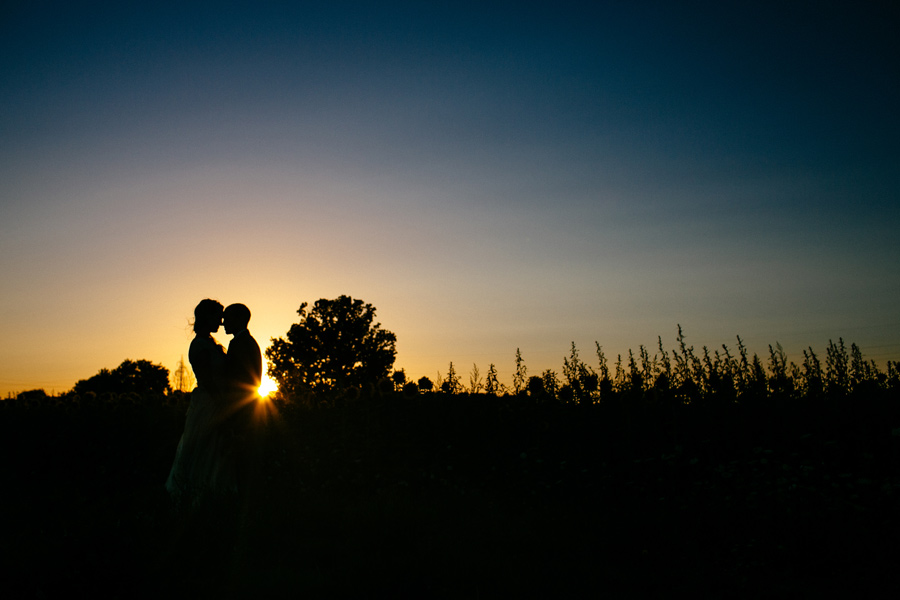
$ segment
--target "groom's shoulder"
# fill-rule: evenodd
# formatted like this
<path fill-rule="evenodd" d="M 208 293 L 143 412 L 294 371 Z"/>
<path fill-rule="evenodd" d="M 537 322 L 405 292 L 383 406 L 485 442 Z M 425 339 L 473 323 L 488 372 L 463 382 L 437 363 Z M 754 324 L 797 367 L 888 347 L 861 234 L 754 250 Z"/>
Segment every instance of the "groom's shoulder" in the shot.
<path fill-rule="evenodd" d="M 253 345 L 257 344 L 256 340 L 252 335 L 249 330 L 245 330 L 238 335 L 233 339 L 238 340 L 242 343 Z"/>
<path fill-rule="evenodd" d="M 246 330 L 235 336 L 231 341 L 230 346 L 246 346 L 251 347 L 255 346 L 258 347 L 258 343 L 248 330 Z"/>

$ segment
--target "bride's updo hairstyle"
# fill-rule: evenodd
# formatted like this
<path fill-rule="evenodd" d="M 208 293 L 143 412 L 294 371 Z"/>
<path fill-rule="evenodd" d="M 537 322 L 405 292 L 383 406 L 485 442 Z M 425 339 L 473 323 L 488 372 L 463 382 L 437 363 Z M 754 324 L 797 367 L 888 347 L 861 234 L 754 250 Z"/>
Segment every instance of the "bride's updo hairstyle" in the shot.
<path fill-rule="evenodd" d="M 196 307 L 194 311 L 194 319 L 193 328 L 194 332 L 199 334 L 206 333 L 210 333 L 215 330 L 220 323 L 224 309 L 223 305 L 217 301 L 210 299 L 203 299 Z"/>

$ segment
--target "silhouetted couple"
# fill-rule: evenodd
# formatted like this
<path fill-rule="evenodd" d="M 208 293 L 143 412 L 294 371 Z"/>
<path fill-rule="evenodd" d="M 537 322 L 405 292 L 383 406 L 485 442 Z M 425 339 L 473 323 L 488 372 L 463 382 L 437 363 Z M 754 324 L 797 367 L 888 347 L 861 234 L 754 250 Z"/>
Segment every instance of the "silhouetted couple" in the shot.
<path fill-rule="evenodd" d="M 216 300 L 204 299 L 194 309 L 194 338 L 190 344 L 189 360 L 197 380 L 197 387 L 192 391 L 183 434 L 178 446 L 175 459 L 165 487 L 178 506 L 196 507 L 204 500 L 221 500 L 237 494 L 245 495 L 254 466 L 252 442 L 253 419 L 262 373 L 262 360 L 259 346 L 247 329 L 251 313 L 244 304 L 233 304 L 225 308 Z M 227 351 L 213 339 L 212 335 L 223 325 L 226 333 L 233 336 Z"/>

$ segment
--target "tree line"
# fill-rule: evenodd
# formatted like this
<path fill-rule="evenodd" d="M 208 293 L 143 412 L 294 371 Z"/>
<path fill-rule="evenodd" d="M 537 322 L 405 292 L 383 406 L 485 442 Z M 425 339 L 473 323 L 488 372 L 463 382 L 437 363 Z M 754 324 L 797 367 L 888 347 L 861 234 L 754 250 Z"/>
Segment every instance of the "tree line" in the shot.
<path fill-rule="evenodd" d="M 574 341 L 559 373 L 551 368 L 530 376 L 520 348 L 516 352 L 511 386 L 500 382 L 496 365 L 492 363 L 483 375 L 475 364 L 465 380 L 453 363 L 433 381 L 427 376 L 409 381 L 403 369 L 393 370 L 396 336 L 374 321 L 374 306 L 343 296 L 333 300 L 318 300 L 310 310 L 305 302 L 298 312 L 301 318 L 283 338 L 275 339 L 266 354 L 281 394 L 287 399 L 301 401 L 327 400 L 351 389 L 367 388 L 371 391 L 403 391 L 406 395 L 427 392 L 505 395 L 564 404 L 595 404 L 624 397 L 699 404 L 755 401 L 770 397 L 835 398 L 874 389 L 900 390 L 900 365 L 889 360 L 883 372 L 874 361 L 866 360 L 856 343 L 847 347 L 843 339 L 829 343 L 822 358 L 811 346 L 802 352 L 804 359 L 799 365 L 789 360 L 781 344 L 770 345 L 767 359 L 750 354 L 739 335 L 734 350 L 725 345 L 712 351 L 705 346 L 697 353 L 688 343 L 679 324 L 675 350 L 666 350 L 660 336 L 653 356 L 644 345 L 611 363 L 599 342 L 595 342 L 596 363 L 584 361 Z"/>
<path fill-rule="evenodd" d="M 644 345 L 610 362 L 598 341 L 594 345 L 595 362 L 585 361 L 573 341 L 559 373 L 551 368 L 530 376 L 521 349 L 516 349 L 511 386 L 500 382 L 496 365 L 492 363 L 484 374 L 474 364 L 466 379 L 451 361 L 445 374 L 409 380 L 404 369 L 394 369 L 397 336 L 375 321 L 375 307 L 360 300 L 342 295 L 334 300 L 320 299 L 311 306 L 304 302 L 298 310 L 299 322 L 292 325 L 284 337 L 273 339 L 265 354 L 270 366 L 269 374 L 279 384 L 278 396 L 284 401 L 307 403 L 326 402 L 346 394 L 401 392 L 407 395 L 438 392 L 451 395 L 466 394 L 525 397 L 534 401 L 584 405 L 614 401 L 621 398 L 700 404 L 756 401 L 766 398 L 838 398 L 868 390 L 900 390 L 900 364 L 889 360 L 884 371 L 863 356 L 858 345 L 830 341 L 823 356 L 807 347 L 800 364 L 789 361 L 781 344 L 770 345 L 768 357 L 751 356 L 739 335 L 734 351 L 725 345 L 712 351 L 705 346 L 697 353 L 687 342 L 680 325 L 674 350 L 665 349 L 661 336 L 652 356 Z M 102 369 L 92 377 L 80 380 L 63 397 L 135 395 L 160 396 L 189 391 L 195 382 L 182 357 L 170 382 L 170 373 L 164 366 L 145 360 L 125 360 L 115 369 Z M 47 398 L 44 390 L 30 390 L 16 395 L 21 400 Z"/>

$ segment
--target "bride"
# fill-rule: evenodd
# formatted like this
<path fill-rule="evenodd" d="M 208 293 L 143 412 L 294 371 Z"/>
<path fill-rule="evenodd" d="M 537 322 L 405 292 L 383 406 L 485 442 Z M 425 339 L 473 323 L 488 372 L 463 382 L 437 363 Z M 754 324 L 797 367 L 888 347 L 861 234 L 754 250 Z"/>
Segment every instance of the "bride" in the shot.
<path fill-rule="evenodd" d="M 177 449 L 175 459 L 166 483 L 166 488 L 176 505 L 197 507 L 206 497 L 219 497 L 234 491 L 234 475 L 226 458 L 225 434 L 220 427 L 225 407 L 224 372 L 226 354 L 224 348 L 215 341 L 211 334 L 219 330 L 223 317 L 223 305 L 214 300 L 204 299 L 195 307 L 193 328 L 195 336 L 190 345 L 189 360 L 197 380 L 197 386 L 191 393 L 184 431 Z"/>

